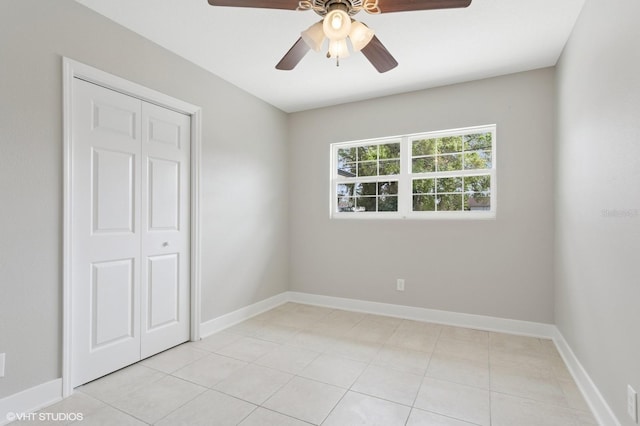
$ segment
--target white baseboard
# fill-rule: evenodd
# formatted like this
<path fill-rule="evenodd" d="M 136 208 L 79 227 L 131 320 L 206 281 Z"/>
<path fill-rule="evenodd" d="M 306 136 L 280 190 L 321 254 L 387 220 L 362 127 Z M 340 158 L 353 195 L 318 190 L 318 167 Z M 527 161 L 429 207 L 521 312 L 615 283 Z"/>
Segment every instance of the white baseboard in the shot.
<path fill-rule="evenodd" d="M 295 292 L 288 292 L 290 301 L 314 305 L 389 316 L 462 327 L 484 330 L 552 339 L 555 335 L 555 325 L 540 323 L 478 315 L 460 313 L 415 307 L 351 299 Z"/>
<path fill-rule="evenodd" d="M 200 325 L 201 334 L 203 338 L 225 329 L 289 301 L 312 305 L 388 316 L 469 328 L 552 339 L 557 336 L 555 325 L 541 323 L 446 311 L 344 298 L 288 291 L 253 304 L 205 322 Z"/>
<path fill-rule="evenodd" d="M 0 400 L 0 425 L 4 425 L 17 419 L 20 415 L 33 412 L 59 401 L 62 399 L 62 379 L 57 379 L 44 383 L 9 396 Z"/>
<path fill-rule="evenodd" d="M 274 308 L 289 301 L 288 291 L 279 294 L 255 303 L 232 312 L 207 321 L 200 324 L 200 334 L 203 339 L 215 333 L 223 330 L 259 314 Z"/>
<path fill-rule="evenodd" d="M 557 348 L 578 387 L 581 391 L 594 416 L 600 425 L 615 426 L 620 426 L 621 424 L 583 366 L 578 359 L 560 331 L 556 326 L 554 341 Z"/>

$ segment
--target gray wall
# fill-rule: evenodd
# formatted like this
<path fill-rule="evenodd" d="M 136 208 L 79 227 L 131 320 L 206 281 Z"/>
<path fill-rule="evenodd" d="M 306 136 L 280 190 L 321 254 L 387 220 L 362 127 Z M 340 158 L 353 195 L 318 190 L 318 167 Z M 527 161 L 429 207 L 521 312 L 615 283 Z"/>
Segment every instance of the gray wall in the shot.
<path fill-rule="evenodd" d="M 635 0 L 588 0 L 558 65 L 557 75 L 558 109 L 556 219 L 557 240 L 556 323 L 575 353 L 622 423 L 626 425 L 634 424 L 626 413 L 626 387 L 628 383 L 640 392 L 640 282 L 638 274 L 640 247 L 640 31 L 637 20 L 640 15 L 640 3 Z"/>
<path fill-rule="evenodd" d="M 203 282 L 203 320 L 210 319 L 287 290 L 288 281 L 287 246 L 287 116 L 280 111 L 82 6 L 70 0 L 1 0 L 0 5 L 0 352 L 7 352 L 6 377 L 0 379 L 0 398 L 61 376 L 62 266 L 62 56 L 66 56 L 199 106 L 203 108 L 202 202 Z"/>
<path fill-rule="evenodd" d="M 0 398 L 61 376 L 62 112 L 61 59 L 64 55 L 203 107 L 203 321 L 290 289 L 312 293 L 550 323 L 555 322 L 623 424 L 632 425 L 625 412 L 626 384 L 640 390 L 640 335 L 633 326 L 640 323 L 640 286 L 633 266 L 640 248 L 640 121 L 640 29 L 633 20 L 640 14 L 640 4 L 634 0 L 588 0 L 557 70 L 545 69 L 363 102 L 287 115 L 72 1 L 6 0 L 0 2 L 0 267 L 0 352 L 7 352 L 7 375 L 0 380 Z M 492 123 L 498 124 L 498 217 L 493 221 L 329 220 L 329 143 L 334 142 Z M 395 292 L 395 278 L 406 278 L 406 292 Z M 554 205 L 555 209 L 555 296 L 554 291 Z"/>
<path fill-rule="evenodd" d="M 290 274 L 292 290 L 317 294 L 548 323 L 553 323 L 553 151 L 555 106 L 554 69 L 550 68 L 485 80 L 292 114 L 290 118 Z M 329 220 L 329 143 L 428 131 L 497 123 L 497 154 L 498 202 L 497 219 L 488 221 L 468 220 Z M 405 293 L 395 291 L 396 278 L 406 279 Z"/>

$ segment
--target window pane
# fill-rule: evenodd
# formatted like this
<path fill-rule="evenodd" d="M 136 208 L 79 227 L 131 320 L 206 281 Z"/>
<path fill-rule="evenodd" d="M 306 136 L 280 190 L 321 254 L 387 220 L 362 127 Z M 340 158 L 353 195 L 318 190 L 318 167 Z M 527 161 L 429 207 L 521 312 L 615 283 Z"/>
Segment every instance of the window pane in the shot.
<path fill-rule="evenodd" d="M 480 133 L 478 134 L 469 134 L 464 136 L 464 147 L 465 151 L 479 150 L 482 149 L 487 150 L 491 150 L 492 144 L 492 133 Z"/>
<path fill-rule="evenodd" d="M 463 143 L 462 140 L 462 136 L 454 136 L 450 137 L 446 137 L 438 139 L 437 148 L 437 153 L 453 153 L 462 152 Z"/>
<path fill-rule="evenodd" d="M 435 157 L 425 157 L 423 158 L 414 158 L 412 161 L 412 173 L 420 173 L 435 172 Z"/>
<path fill-rule="evenodd" d="M 369 145 L 367 146 L 362 146 L 357 148 L 358 152 L 358 161 L 374 160 L 378 160 L 378 145 Z"/>
<path fill-rule="evenodd" d="M 364 163 L 358 163 L 358 176 L 377 176 L 377 163 L 375 162 L 368 162 Z"/>
<path fill-rule="evenodd" d="M 431 193 L 431 194 L 435 193 L 435 179 L 417 179 L 413 181 L 413 194 L 426 194 Z"/>
<path fill-rule="evenodd" d="M 437 157 L 437 171 L 456 171 L 462 169 L 462 154 L 457 154 L 455 155 L 441 155 Z"/>
<path fill-rule="evenodd" d="M 436 139 L 425 139 L 421 140 L 412 141 L 412 156 L 431 155 L 436 153 L 435 146 L 436 148 Z"/>
<path fill-rule="evenodd" d="M 466 170 L 475 169 L 492 169 L 492 155 L 491 151 L 483 150 L 476 151 L 466 152 L 464 155 L 464 167 Z"/>
<path fill-rule="evenodd" d="M 345 164 L 340 164 L 338 165 L 338 169 L 337 171 L 339 176 L 350 177 L 355 177 L 356 175 L 356 163 L 343 163 Z"/>
<path fill-rule="evenodd" d="M 490 191 L 490 178 L 489 174 L 484 176 L 480 176 L 464 177 L 464 191 L 470 193 L 470 192 L 487 193 Z"/>
<path fill-rule="evenodd" d="M 355 184 L 337 184 L 337 209 L 339 212 L 346 211 L 351 211 L 351 209 L 354 205 L 354 200 L 353 196 L 354 194 Z"/>
<path fill-rule="evenodd" d="M 486 211 L 490 210 L 490 193 L 473 193 L 465 195 L 465 210 L 474 211 Z"/>
<path fill-rule="evenodd" d="M 352 212 L 355 205 L 355 198 L 346 196 L 341 197 L 339 196 L 337 200 L 337 208 L 338 212 Z"/>
<path fill-rule="evenodd" d="M 338 149 L 337 162 L 337 171 L 339 175 L 349 177 L 355 175 L 356 148 L 342 148 Z"/>
<path fill-rule="evenodd" d="M 373 196 L 377 195 L 376 188 L 377 184 L 375 182 L 373 183 L 360 183 L 356 185 L 357 195 L 358 195 L 369 196 L 367 195 Z"/>
<path fill-rule="evenodd" d="M 450 193 L 463 192 L 463 179 L 460 177 L 453 177 L 449 178 L 437 178 L 437 193 Z"/>
<path fill-rule="evenodd" d="M 338 163 L 345 162 L 355 162 L 356 160 L 356 149 L 354 148 L 342 148 L 338 150 Z"/>
<path fill-rule="evenodd" d="M 379 182 L 378 185 L 378 194 L 382 196 L 387 195 L 397 195 L 398 193 L 398 182 L 396 181 L 391 181 L 387 182 Z"/>
<path fill-rule="evenodd" d="M 376 211 L 376 198 L 375 196 L 373 197 L 357 197 L 356 200 L 356 211 Z"/>
<path fill-rule="evenodd" d="M 400 143 L 392 143 L 390 144 L 385 144 L 379 145 L 379 159 L 400 159 Z"/>
<path fill-rule="evenodd" d="M 378 205 L 379 211 L 397 211 L 398 209 L 398 201 L 397 196 L 381 196 L 378 200 Z"/>
<path fill-rule="evenodd" d="M 338 184 L 337 187 L 337 194 L 340 196 L 352 196 L 354 193 L 354 184 L 350 183 L 351 184 Z"/>
<path fill-rule="evenodd" d="M 435 195 L 413 195 L 413 211 L 435 211 Z"/>
<path fill-rule="evenodd" d="M 383 176 L 384 175 L 396 175 L 400 173 L 400 159 L 396 160 L 388 160 L 380 161 L 380 170 L 379 174 Z"/>
<path fill-rule="evenodd" d="M 438 196 L 438 205 L 437 209 L 440 211 L 461 211 L 463 208 L 463 194 L 444 194 Z"/>

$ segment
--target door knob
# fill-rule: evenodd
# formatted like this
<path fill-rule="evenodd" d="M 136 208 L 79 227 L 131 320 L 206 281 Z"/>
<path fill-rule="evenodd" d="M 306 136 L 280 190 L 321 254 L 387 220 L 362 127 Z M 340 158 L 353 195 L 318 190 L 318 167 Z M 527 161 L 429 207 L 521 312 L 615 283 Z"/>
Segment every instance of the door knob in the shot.
<path fill-rule="evenodd" d="M 169 245 L 169 243 L 167 242 L 163 242 L 162 246 L 164 247 L 168 247 Z"/>

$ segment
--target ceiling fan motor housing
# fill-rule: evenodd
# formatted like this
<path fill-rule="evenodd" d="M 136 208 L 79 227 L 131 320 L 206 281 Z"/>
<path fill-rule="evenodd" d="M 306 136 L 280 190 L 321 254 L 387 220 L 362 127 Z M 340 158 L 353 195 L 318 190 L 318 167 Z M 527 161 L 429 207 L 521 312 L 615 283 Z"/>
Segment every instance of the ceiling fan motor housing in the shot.
<path fill-rule="evenodd" d="M 325 16 L 329 11 L 336 9 L 341 9 L 351 16 L 352 16 L 359 12 L 363 6 L 363 0 L 312 0 L 313 9 L 317 14 L 321 16 Z"/>

